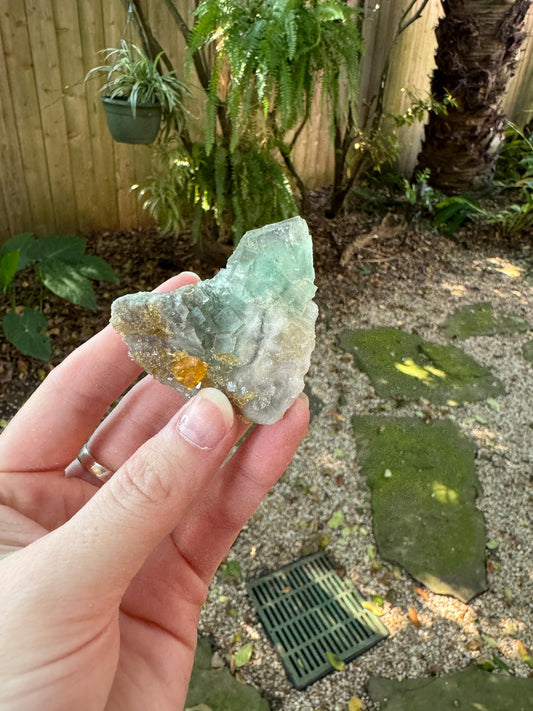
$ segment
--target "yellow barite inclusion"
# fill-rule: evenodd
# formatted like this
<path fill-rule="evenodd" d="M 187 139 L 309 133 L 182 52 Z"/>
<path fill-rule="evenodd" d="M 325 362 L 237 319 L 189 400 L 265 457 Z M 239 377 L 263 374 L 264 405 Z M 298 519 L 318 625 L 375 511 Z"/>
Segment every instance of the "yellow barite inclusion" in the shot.
<path fill-rule="evenodd" d="M 207 364 L 198 357 L 188 355 L 178 359 L 171 364 L 170 369 L 174 377 L 187 389 L 191 389 L 197 386 L 204 378 L 207 372 Z"/>

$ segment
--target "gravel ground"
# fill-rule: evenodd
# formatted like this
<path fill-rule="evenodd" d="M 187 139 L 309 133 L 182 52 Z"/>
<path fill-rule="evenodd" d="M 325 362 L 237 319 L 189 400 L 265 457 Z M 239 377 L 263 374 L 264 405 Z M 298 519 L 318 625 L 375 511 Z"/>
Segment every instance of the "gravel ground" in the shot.
<path fill-rule="evenodd" d="M 533 491 L 533 367 L 522 357 L 521 348 L 533 333 L 469 338 L 458 345 L 503 381 L 508 392 L 494 403 L 478 402 L 454 408 L 422 402 L 397 407 L 377 397 L 366 375 L 354 368 L 351 357 L 335 346 L 335 335 L 345 328 L 394 326 L 443 344 L 450 343 L 440 328 L 447 315 L 462 305 L 490 300 L 496 313 L 517 313 L 533 325 L 533 291 L 527 282 L 528 247 L 511 253 L 497 245 L 474 253 L 442 240 L 435 254 L 419 240 L 420 249 L 427 249 L 424 264 L 405 273 L 400 257 L 390 258 L 386 279 L 370 278 L 366 289 L 360 275 L 373 260 L 367 253 L 351 270 L 320 270 L 321 254 L 317 254 L 320 316 L 317 325 L 317 342 L 308 379 L 312 393 L 324 402 L 292 464 L 236 541 L 228 559 L 241 563 L 242 580 L 216 576 L 201 618 L 201 631 L 213 636 L 220 655 L 228 657 L 245 642 L 254 641 L 253 660 L 237 671 L 241 679 L 261 689 L 276 711 L 346 711 L 351 696 L 362 698 L 366 709 L 374 708 L 365 690 L 370 675 L 402 679 L 444 674 L 496 655 L 520 678 L 533 672 L 519 657 L 520 643 L 533 650 Z M 483 489 L 477 505 L 484 513 L 491 549 L 487 549 L 488 590 L 467 604 L 426 591 L 404 571 L 380 558 L 373 537 L 369 490 L 358 466 L 350 421 L 352 414 L 414 415 L 417 410 L 430 417 L 449 417 L 478 445 L 477 472 Z M 382 620 L 391 633 L 389 638 L 351 663 L 302 691 L 293 689 L 246 596 L 245 581 L 297 559 L 317 532 L 331 536 L 327 551 L 367 598 L 377 595 L 386 600 Z M 344 512 L 346 524 L 358 528 L 347 536 L 327 526 L 327 522 L 338 509 Z M 419 627 L 410 620 L 409 607 L 417 613 Z M 384 263 L 383 252 L 374 262 Z"/>

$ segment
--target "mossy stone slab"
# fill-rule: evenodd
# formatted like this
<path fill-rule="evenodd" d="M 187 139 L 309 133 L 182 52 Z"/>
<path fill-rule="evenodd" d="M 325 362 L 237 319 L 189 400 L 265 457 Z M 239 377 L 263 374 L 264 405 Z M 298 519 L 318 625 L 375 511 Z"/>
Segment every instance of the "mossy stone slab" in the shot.
<path fill-rule="evenodd" d="M 498 318 L 494 316 L 492 304 L 488 302 L 481 302 L 460 307 L 445 320 L 443 328 L 447 335 L 459 339 L 464 339 L 474 336 L 479 336 L 528 331 L 531 327 L 525 320 L 516 315 L 502 316 Z"/>
<path fill-rule="evenodd" d="M 369 693 L 374 703 L 379 702 L 381 711 L 451 711 L 457 708 L 466 711 L 533 711 L 533 679 L 517 678 L 488 672 L 472 665 L 459 672 L 455 672 L 444 676 L 433 678 L 408 679 L 401 681 L 379 678 L 370 678 L 368 687 Z"/>
<path fill-rule="evenodd" d="M 533 340 L 531 340 L 522 345 L 522 352 L 525 359 L 532 363 L 533 363 Z"/>
<path fill-rule="evenodd" d="M 266 699 L 254 688 L 241 683 L 229 673 L 228 668 L 216 669 L 211 668 L 212 648 L 209 639 L 201 636 L 198 641 L 193 670 L 185 705 L 186 709 L 204 704 L 212 711 L 270 711 L 270 706 Z"/>
<path fill-rule="evenodd" d="M 390 418 L 383 416 L 354 416 L 352 420 L 362 472 L 366 478 L 371 492 L 375 537 L 381 556 L 400 565 L 435 593 L 452 595 L 465 602 L 486 589 L 485 550 L 486 535 L 483 515 L 474 504 L 480 489 L 475 467 L 475 447 L 450 420 L 438 420 L 428 424 L 416 418 Z"/>
<path fill-rule="evenodd" d="M 423 397 L 437 404 L 449 404 L 453 405 L 496 397 L 504 392 L 503 384 L 486 368 L 482 366 L 456 346 L 444 346 L 428 341 L 424 341 L 420 336 L 390 327 L 380 327 L 373 329 L 344 330 L 338 337 L 339 346 L 352 354 L 356 365 L 369 376 L 378 395 L 386 399 L 415 400 Z"/>

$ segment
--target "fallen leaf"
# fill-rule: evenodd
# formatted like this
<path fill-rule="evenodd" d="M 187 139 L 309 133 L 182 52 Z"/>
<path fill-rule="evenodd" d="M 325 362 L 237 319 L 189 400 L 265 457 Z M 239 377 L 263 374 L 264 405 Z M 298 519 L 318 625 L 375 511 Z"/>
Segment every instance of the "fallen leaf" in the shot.
<path fill-rule="evenodd" d="M 343 526 L 345 519 L 344 514 L 342 510 L 337 510 L 339 511 L 334 512 L 328 521 L 327 525 L 332 528 L 338 528 Z"/>
<path fill-rule="evenodd" d="M 533 657 L 524 643 L 520 641 L 517 641 L 517 647 L 518 655 L 522 662 L 523 662 L 531 668 L 533 668 Z"/>
<path fill-rule="evenodd" d="M 362 601 L 362 606 L 373 614 L 377 616 L 382 616 L 384 613 L 384 609 L 375 603 L 370 601 Z"/>
<path fill-rule="evenodd" d="M 413 607 L 409 607 L 408 610 L 408 615 L 411 622 L 416 628 L 420 628 L 421 627 L 421 623 L 418 616 L 416 611 Z"/>
<path fill-rule="evenodd" d="M 363 707 L 363 703 L 360 698 L 354 696 L 349 700 L 348 707 L 348 711 L 362 711 Z"/>
<path fill-rule="evenodd" d="M 330 651 L 326 651 L 326 658 L 329 663 L 335 670 L 339 671 L 343 671 L 346 667 L 345 663 L 338 655 Z"/>
<path fill-rule="evenodd" d="M 489 635 L 482 635 L 482 638 L 486 645 L 492 648 L 498 648 L 498 643 L 494 638 Z"/>
<path fill-rule="evenodd" d="M 425 601 L 428 602 L 429 600 L 429 595 L 428 593 L 425 589 L 418 587 L 413 590 Z"/>
<path fill-rule="evenodd" d="M 249 662 L 253 654 L 253 643 L 251 642 L 246 644 L 241 647 L 235 652 L 234 657 L 235 665 L 237 668 L 243 666 Z"/>
<path fill-rule="evenodd" d="M 488 398 L 487 401 L 487 405 L 488 403 L 490 407 L 497 412 L 501 411 L 500 410 L 500 405 L 496 400 L 492 398 Z"/>

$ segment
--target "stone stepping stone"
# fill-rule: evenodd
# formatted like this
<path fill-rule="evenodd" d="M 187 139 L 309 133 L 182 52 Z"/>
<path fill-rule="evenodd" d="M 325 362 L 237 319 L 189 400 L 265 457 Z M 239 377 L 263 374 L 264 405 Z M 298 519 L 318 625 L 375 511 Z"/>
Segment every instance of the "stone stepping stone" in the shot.
<path fill-rule="evenodd" d="M 486 535 L 483 514 L 475 507 L 475 499 L 480 490 L 474 462 L 475 447 L 450 420 L 438 420 L 427 424 L 417 418 L 397 418 L 382 416 L 353 416 L 352 421 L 362 473 L 366 477 L 371 493 L 375 538 L 381 556 L 400 565 L 435 593 L 452 595 L 465 602 L 486 589 L 485 550 Z"/>
<path fill-rule="evenodd" d="M 402 681 L 380 678 L 371 678 L 369 682 L 369 694 L 375 703 L 379 702 L 381 711 L 449 711 L 456 708 L 483 711 L 533 711 L 533 679 L 519 678 L 488 672 L 472 665 L 461 671 L 434 678 L 407 679 Z"/>
<path fill-rule="evenodd" d="M 516 315 L 505 315 L 498 317 L 494 316 L 492 304 L 488 302 L 481 302 L 461 307 L 448 317 L 444 323 L 443 328 L 447 335 L 461 340 L 475 336 L 482 336 L 518 332 L 524 332 L 532 328 L 524 319 Z"/>
<path fill-rule="evenodd" d="M 337 337 L 340 347 L 353 355 L 356 366 L 368 375 L 378 395 L 386 399 L 415 400 L 424 398 L 436 404 L 448 404 L 453 405 L 492 398 L 504 393 L 503 384 L 486 368 L 482 366 L 456 346 L 444 346 L 428 341 L 424 341 L 420 336 L 390 327 L 380 327 L 375 329 L 345 330 Z"/>
<path fill-rule="evenodd" d="M 185 705 L 185 709 L 200 708 L 205 711 L 204 706 L 210 711 L 270 711 L 270 705 L 255 688 L 242 683 L 232 676 L 227 668 L 213 669 L 211 665 L 212 649 L 209 639 L 201 636 L 198 641 L 193 670 Z"/>

